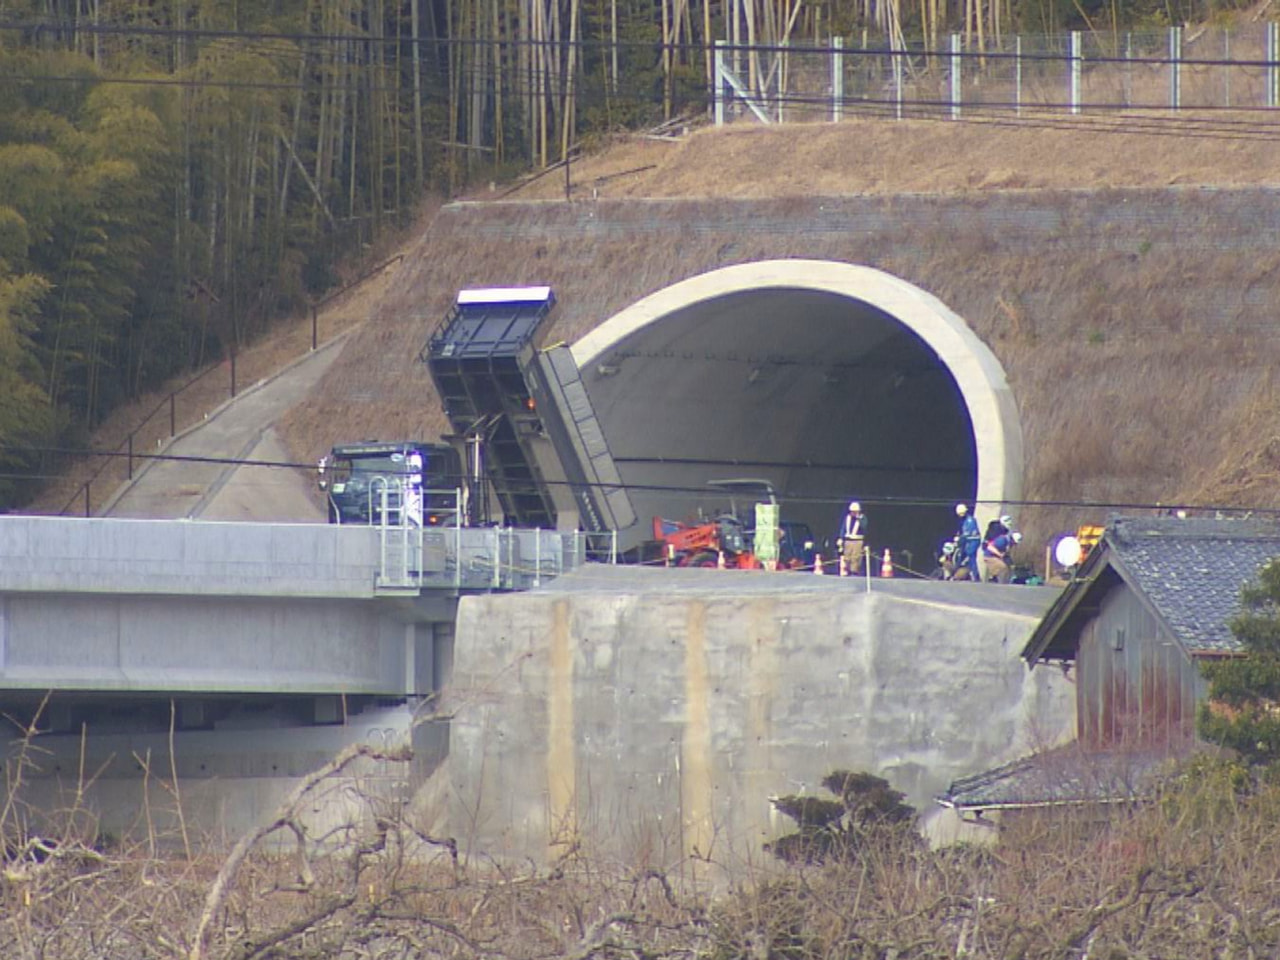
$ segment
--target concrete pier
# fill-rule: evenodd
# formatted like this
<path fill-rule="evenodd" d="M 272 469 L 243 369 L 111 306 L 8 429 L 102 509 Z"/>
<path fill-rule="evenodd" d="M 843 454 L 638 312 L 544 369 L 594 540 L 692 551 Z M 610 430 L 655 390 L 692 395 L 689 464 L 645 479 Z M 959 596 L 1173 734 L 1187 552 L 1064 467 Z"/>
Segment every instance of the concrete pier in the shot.
<path fill-rule="evenodd" d="M 576 844 L 641 863 L 710 856 L 719 862 L 760 857 L 761 844 L 792 827 L 769 803 L 770 796 L 822 793 L 821 778 L 835 769 L 866 770 L 885 777 L 919 809 L 933 816 L 933 799 L 949 782 L 1070 736 L 1074 710 L 1069 683 L 1053 671 L 1029 673 L 1017 654 L 1056 590 L 1043 588 L 921 581 L 844 579 L 801 574 L 587 567 L 543 589 L 517 595 L 464 598 L 460 604 L 449 706 L 456 710 L 448 759 L 435 776 L 447 778 L 450 828 L 475 851 L 549 862 Z"/>

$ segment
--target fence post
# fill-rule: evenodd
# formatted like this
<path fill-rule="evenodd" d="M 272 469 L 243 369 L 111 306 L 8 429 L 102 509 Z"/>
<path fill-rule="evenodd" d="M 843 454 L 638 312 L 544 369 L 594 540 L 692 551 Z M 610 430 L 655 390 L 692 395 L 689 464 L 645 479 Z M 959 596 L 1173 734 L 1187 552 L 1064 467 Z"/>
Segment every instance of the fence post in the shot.
<path fill-rule="evenodd" d="M 91 481 L 86 481 L 84 487 L 85 499 L 84 514 L 85 518 L 91 518 Z"/>
<path fill-rule="evenodd" d="M 1230 32 L 1228 28 L 1223 28 L 1224 92 L 1224 106 L 1230 109 L 1231 101 L 1231 76 L 1232 70 L 1230 62 L 1231 53 L 1230 44 Z"/>
<path fill-rule="evenodd" d="M 959 119 L 961 114 L 961 91 L 960 54 L 961 38 L 959 34 L 952 33 L 950 38 L 950 110 L 952 119 Z"/>
<path fill-rule="evenodd" d="M 725 41 L 716 39 L 714 57 L 713 100 L 713 109 L 714 125 L 718 127 L 724 125 L 725 115 L 724 92 L 724 47 Z"/>
<path fill-rule="evenodd" d="M 1170 67 L 1170 107 L 1174 110 L 1179 110 L 1181 105 L 1181 68 L 1182 46 L 1182 27 L 1172 26 L 1169 30 L 1168 40 Z"/>
<path fill-rule="evenodd" d="M 1022 37 L 1019 35 L 1015 37 L 1015 112 L 1017 116 L 1021 116 L 1022 96 Z"/>
<path fill-rule="evenodd" d="M 1280 23 L 1272 21 L 1267 23 L 1266 48 L 1266 106 L 1271 107 L 1277 107 L 1277 52 L 1280 47 Z"/>
<path fill-rule="evenodd" d="M 842 118 L 844 93 L 843 38 L 838 36 L 832 38 L 831 75 L 832 97 L 832 122 L 839 122 Z"/>
<path fill-rule="evenodd" d="M 895 114 L 897 120 L 903 120 L 903 75 L 901 53 L 895 46 L 891 50 L 895 91 Z"/>
<path fill-rule="evenodd" d="M 1127 32 L 1125 46 L 1124 85 L 1124 105 L 1127 109 L 1132 103 L 1132 33 Z"/>
<path fill-rule="evenodd" d="M 1080 112 L 1081 52 L 1081 31 L 1071 31 L 1070 36 L 1069 64 L 1070 84 L 1070 113 L 1077 116 Z"/>

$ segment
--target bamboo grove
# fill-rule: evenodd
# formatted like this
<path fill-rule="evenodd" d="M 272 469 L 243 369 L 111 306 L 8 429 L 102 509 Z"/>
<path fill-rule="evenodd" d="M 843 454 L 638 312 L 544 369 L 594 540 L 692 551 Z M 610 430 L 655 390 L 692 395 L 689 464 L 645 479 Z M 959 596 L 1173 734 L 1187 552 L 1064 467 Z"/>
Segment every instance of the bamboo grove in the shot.
<path fill-rule="evenodd" d="M 24 488 L 14 478 L 58 468 L 39 448 L 82 444 L 108 411 L 175 374 L 222 356 L 258 333 L 273 315 L 300 308 L 331 284 L 332 263 L 410 216 L 424 192 L 450 193 L 473 176 L 495 179 L 562 159 L 586 136 L 706 111 L 714 40 L 743 45 L 829 43 L 832 36 L 850 37 L 847 46 L 936 47 L 945 31 L 961 31 L 980 44 L 1009 31 L 1190 17 L 1206 11 L 1135 0 L 1124 8 L 1094 0 L 834 0 L 103 0 L 0 0 L 0 509 L 20 501 Z"/>

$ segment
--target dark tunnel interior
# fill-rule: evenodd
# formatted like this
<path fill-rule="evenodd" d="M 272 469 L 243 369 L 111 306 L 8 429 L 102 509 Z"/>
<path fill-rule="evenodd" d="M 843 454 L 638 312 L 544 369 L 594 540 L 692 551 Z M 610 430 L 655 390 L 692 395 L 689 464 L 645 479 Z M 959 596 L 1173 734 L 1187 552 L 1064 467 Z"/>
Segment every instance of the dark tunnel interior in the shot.
<path fill-rule="evenodd" d="M 877 554 L 889 547 L 897 564 L 925 574 L 933 569 L 938 545 L 955 531 L 954 501 L 973 498 L 977 481 L 977 458 L 973 427 L 956 381 L 934 351 L 908 327 L 881 310 L 847 296 L 807 289 L 765 289 L 735 292 L 682 308 L 640 329 L 582 371 L 595 411 L 639 519 L 624 535 L 624 547 L 649 537 L 653 515 L 688 521 L 730 507 L 729 497 L 707 483 L 716 479 L 758 477 L 771 481 L 778 492 L 783 519 L 808 523 L 819 543 L 833 538 L 849 499 L 860 499 L 869 519 L 868 544 Z M 738 499 L 739 511 L 751 502 Z"/>

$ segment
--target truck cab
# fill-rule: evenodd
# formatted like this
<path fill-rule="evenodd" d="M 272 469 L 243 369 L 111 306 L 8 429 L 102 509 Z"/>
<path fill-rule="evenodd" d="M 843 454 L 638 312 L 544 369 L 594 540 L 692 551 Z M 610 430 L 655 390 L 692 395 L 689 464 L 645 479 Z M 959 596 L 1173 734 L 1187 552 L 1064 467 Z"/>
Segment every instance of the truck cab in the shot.
<path fill-rule="evenodd" d="M 457 490 L 463 485 L 461 457 L 456 450 L 445 444 L 406 442 L 366 442 L 336 446 L 318 463 L 318 486 L 326 493 L 329 522 L 371 524 L 398 523 L 428 526 L 453 523 L 459 506 Z"/>

